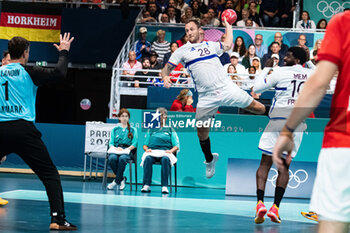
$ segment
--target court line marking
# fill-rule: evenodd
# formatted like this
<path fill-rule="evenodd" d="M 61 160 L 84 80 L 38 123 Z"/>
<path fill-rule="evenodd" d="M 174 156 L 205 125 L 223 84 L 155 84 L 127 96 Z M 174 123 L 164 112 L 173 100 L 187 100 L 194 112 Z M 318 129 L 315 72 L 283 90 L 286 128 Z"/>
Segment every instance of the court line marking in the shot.
<path fill-rule="evenodd" d="M 251 201 L 207 199 L 181 198 L 162 196 L 164 197 L 144 196 L 117 195 L 114 193 L 99 194 L 68 192 L 64 192 L 64 198 L 66 203 L 90 204 L 99 205 L 119 206 L 128 207 L 145 208 L 169 210 L 183 211 L 205 213 L 212 214 L 233 215 L 254 218 L 256 201 Z M 281 202 L 280 215 L 285 220 L 298 222 L 315 223 L 301 216 L 300 211 L 308 211 L 308 204 L 302 203 L 285 203 Z M 0 192 L 1 198 L 40 201 L 47 201 L 47 196 L 45 191 L 31 190 L 14 190 L 1 193 Z M 273 202 L 264 202 L 267 207 L 271 206 Z"/>

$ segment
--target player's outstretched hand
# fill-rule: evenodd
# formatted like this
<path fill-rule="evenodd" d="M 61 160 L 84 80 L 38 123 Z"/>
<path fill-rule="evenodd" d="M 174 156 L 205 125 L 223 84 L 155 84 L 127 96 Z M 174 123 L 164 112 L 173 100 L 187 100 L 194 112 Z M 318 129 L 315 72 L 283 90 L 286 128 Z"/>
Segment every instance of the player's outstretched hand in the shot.
<path fill-rule="evenodd" d="M 60 43 L 59 45 L 55 44 L 54 45 L 57 49 L 59 51 L 65 50 L 69 51 L 70 50 L 70 46 L 72 42 L 74 39 L 74 37 L 70 37 L 70 33 L 68 32 L 69 33 L 64 33 L 64 35 L 60 34 Z"/>
<path fill-rule="evenodd" d="M 164 87 L 169 88 L 171 87 L 172 83 L 172 82 L 169 76 L 164 76 L 163 80 L 164 82 Z"/>
<path fill-rule="evenodd" d="M 287 133 L 281 132 L 281 134 L 278 138 L 274 148 L 272 158 L 275 165 L 278 169 L 279 171 L 284 165 L 284 163 L 282 158 L 282 154 L 283 152 L 287 152 L 286 161 L 287 164 L 290 164 L 292 158 L 291 157 L 291 153 L 294 146 L 292 133 Z"/>

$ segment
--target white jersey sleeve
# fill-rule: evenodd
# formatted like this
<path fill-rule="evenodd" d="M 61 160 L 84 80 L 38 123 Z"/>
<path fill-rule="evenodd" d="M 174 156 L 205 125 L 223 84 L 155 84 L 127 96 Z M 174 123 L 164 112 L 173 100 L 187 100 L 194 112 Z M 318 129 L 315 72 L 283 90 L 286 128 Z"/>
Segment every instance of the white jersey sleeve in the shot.
<path fill-rule="evenodd" d="M 272 72 L 272 74 L 268 75 L 268 72 L 273 68 L 269 67 L 265 67 L 262 71 L 260 75 L 256 78 L 254 83 L 253 90 L 256 93 L 261 93 L 275 87 L 278 81 L 278 76 L 277 72 Z"/>
<path fill-rule="evenodd" d="M 173 66 L 176 67 L 178 64 L 183 62 L 183 53 L 181 52 L 181 48 L 179 48 L 173 53 L 172 54 L 169 59 L 168 63 Z"/>

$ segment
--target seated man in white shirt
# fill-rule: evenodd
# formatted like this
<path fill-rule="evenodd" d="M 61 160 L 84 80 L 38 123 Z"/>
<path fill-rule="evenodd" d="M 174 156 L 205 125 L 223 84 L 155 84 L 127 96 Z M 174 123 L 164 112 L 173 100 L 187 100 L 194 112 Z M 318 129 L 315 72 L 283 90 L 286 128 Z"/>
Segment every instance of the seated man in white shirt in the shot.
<path fill-rule="evenodd" d="M 243 10 L 242 8 L 241 17 L 242 15 L 242 20 L 238 21 L 237 24 L 238 27 L 245 27 L 246 25 L 246 23 L 245 23 L 247 19 L 249 19 L 250 14 L 248 9 L 244 8 Z M 257 27 L 256 23 L 253 20 L 252 24 L 253 23 L 252 27 Z"/>
<path fill-rule="evenodd" d="M 238 60 L 239 58 L 239 54 L 236 52 L 232 52 L 230 56 L 230 63 L 224 65 L 224 69 L 227 70 L 228 66 L 231 64 L 235 67 L 238 75 L 237 76 L 241 79 L 247 79 L 247 76 L 240 76 L 240 74 L 247 74 L 247 72 L 244 66 L 240 64 L 239 64 Z"/>

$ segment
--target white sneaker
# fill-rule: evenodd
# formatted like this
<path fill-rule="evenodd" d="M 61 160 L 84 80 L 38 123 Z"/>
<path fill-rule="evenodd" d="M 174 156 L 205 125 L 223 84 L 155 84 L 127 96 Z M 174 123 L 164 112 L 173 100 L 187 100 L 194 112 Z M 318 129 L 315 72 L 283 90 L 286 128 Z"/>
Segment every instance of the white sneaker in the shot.
<path fill-rule="evenodd" d="M 151 192 L 150 186 L 148 185 L 144 185 L 141 190 L 141 192 L 147 193 Z"/>
<path fill-rule="evenodd" d="M 118 185 L 116 183 L 114 179 L 113 182 L 107 185 L 107 189 L 112 190 Z"/>
<path fill-rule="evenodd" d="M 214 176 L 215 172 L 215 167 L 216 163 L 218 160 L 219 155 L 216 153 L 212 153 L 213 157 L 213 160 L 212 161 L 208 163 L 205 160 L 204 162 L 206 165 L 206 177 L 208 178 L 212 178 Z"/>
<path fill-rule="evenodd" d="M 168 194 L 169 192 L 167 187 L 165 186 L 163 186 L 162 189 L 162 193 L 164 194 Z"/>
<path fill-rule="evenodd" d="M 126 185 L 125 186 L 126 181 L 126 177 L 125 176 L 121 182 L 119 189 L 121 191 L 123 191 L 124 190 Z"/>

